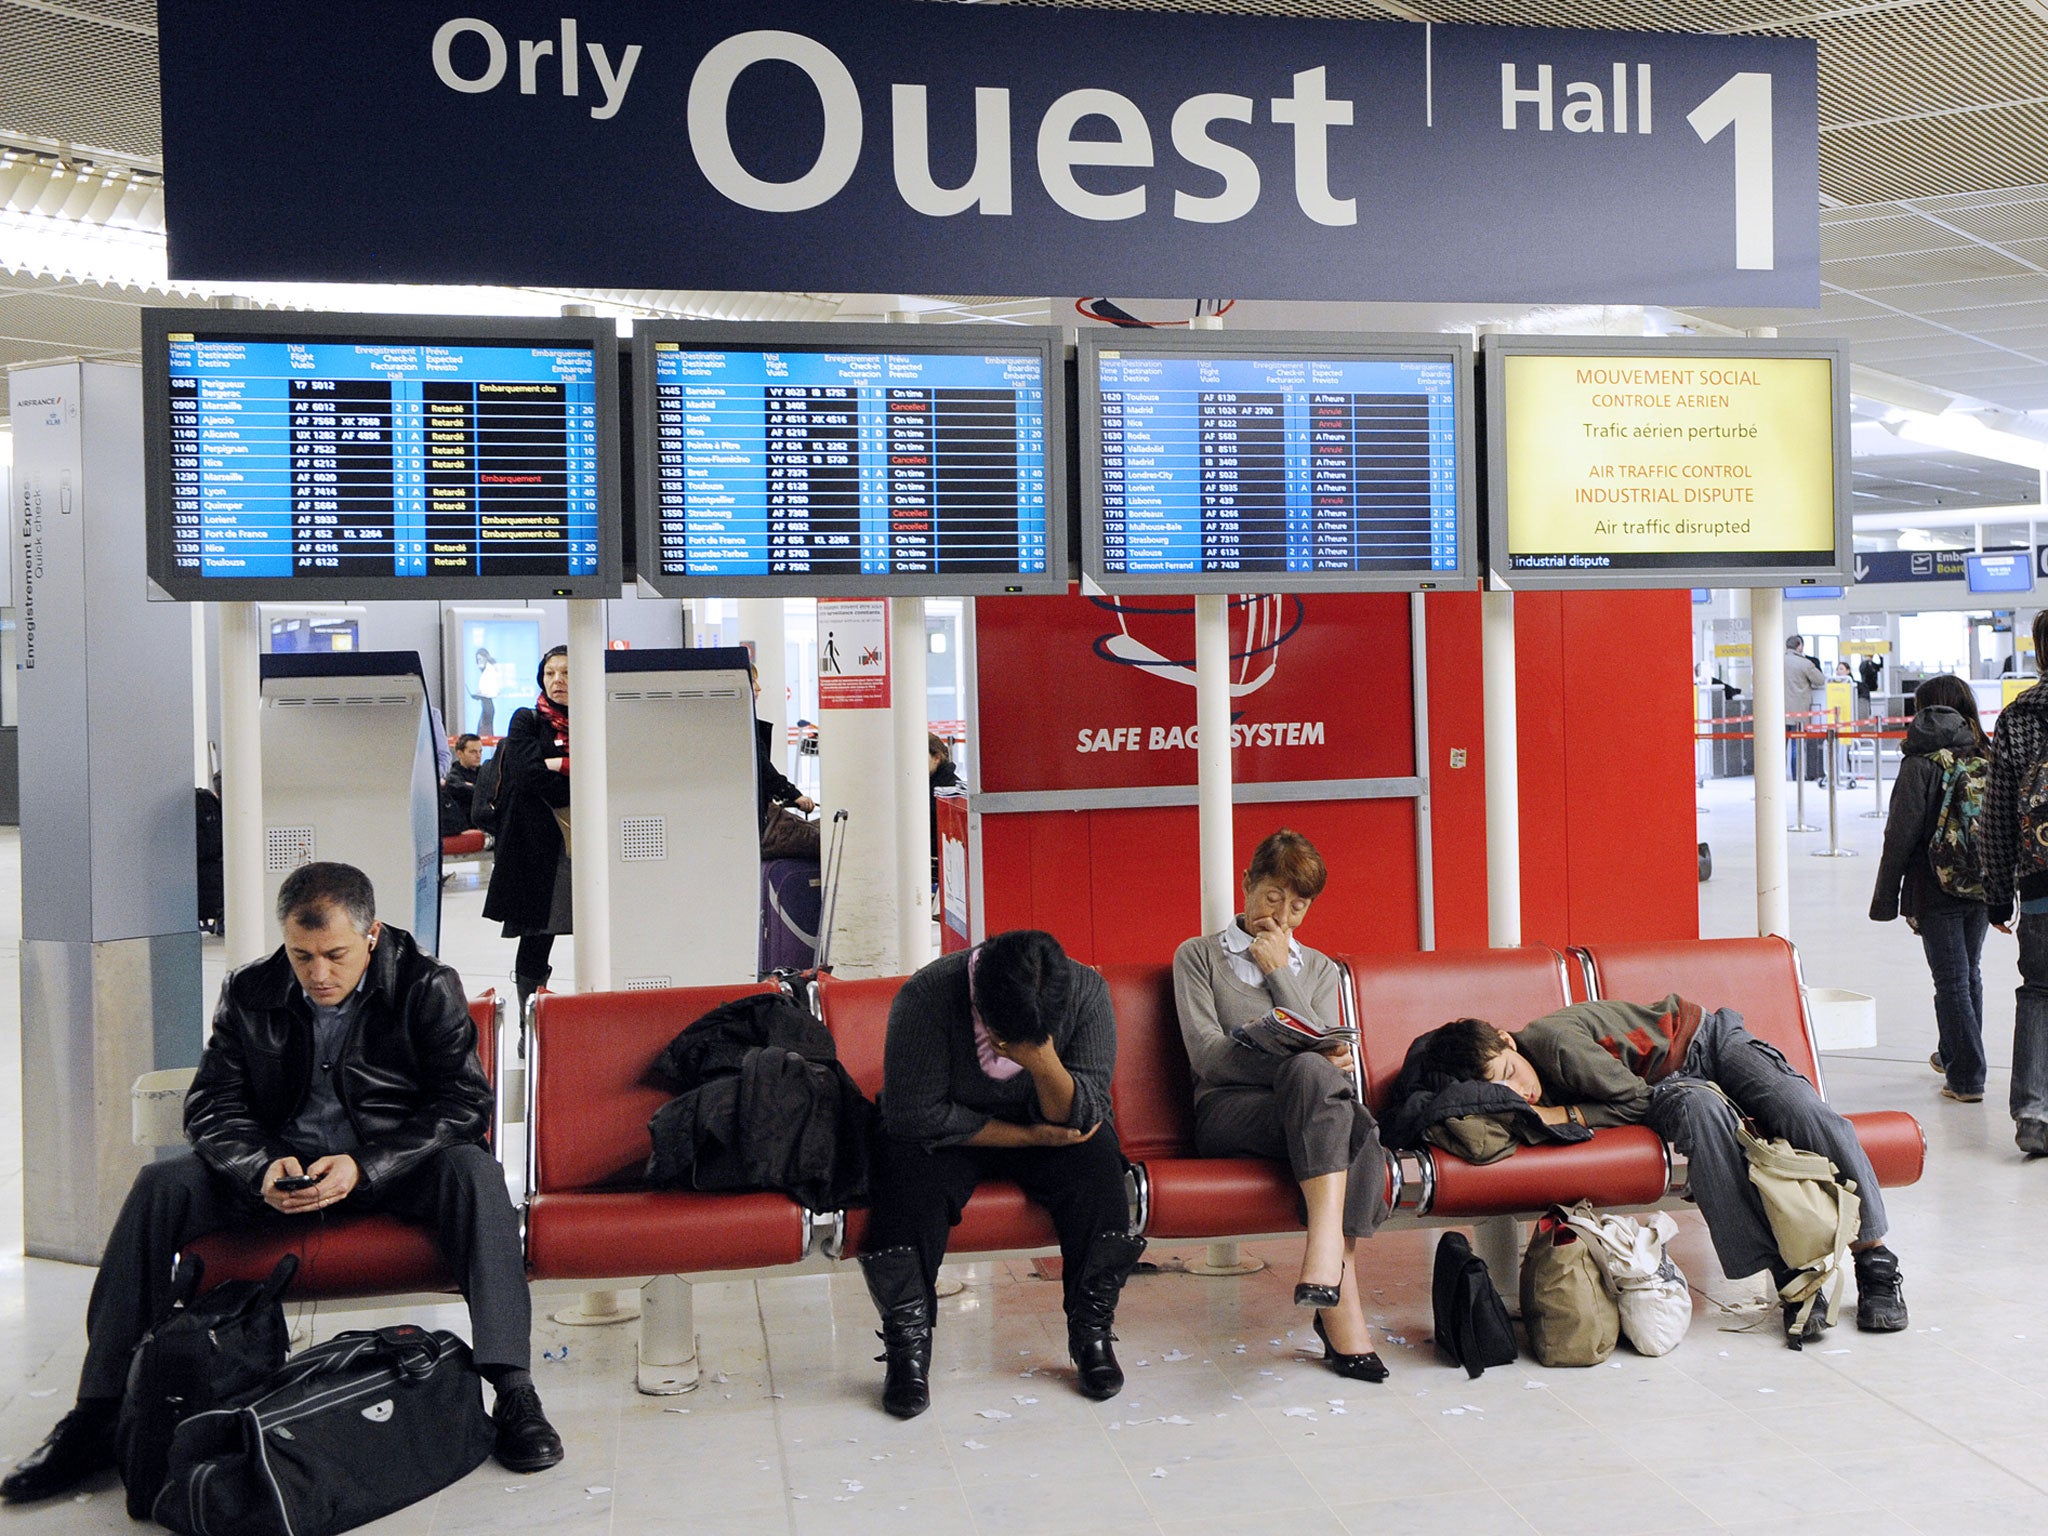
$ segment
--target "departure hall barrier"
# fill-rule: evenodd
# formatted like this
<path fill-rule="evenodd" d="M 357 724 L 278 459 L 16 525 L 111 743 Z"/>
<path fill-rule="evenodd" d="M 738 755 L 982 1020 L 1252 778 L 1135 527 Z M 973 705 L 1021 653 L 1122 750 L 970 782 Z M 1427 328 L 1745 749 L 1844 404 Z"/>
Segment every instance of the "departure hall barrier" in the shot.
<path fill-rule="evenodd" d="M 1912 715 L 1868 717 L 1862 725 L 1845 729 L 1826 709 L 1793 716 L 1810 722 L 1807 726 L 1785 732 L 1787 741 L 1825 742 L 1829 848 L 1812 850 L 1813 857 L 1854 858 L 1857 852 L 1841 847 L 1839 835 L 1838 789 L 1849 764 L 1843 748 L 1865 740 L 1872 745 L 1871 777 L 1875 800 L 1873 809 L 1859 814 L 1864 819 L 1884 820 L 1888 815 L 1882 774 L 1884 741 L 1904 741 L 1907 731 L 1878 729 L 1882 726 L 1910 725 Z M 1795 808 L 1792 822 L 1784 830 L 1794 834 L 1816 833 L 1822 828 L 1806 823 L 1804 809 L 1805 767 L 1803 753 L 1801 767 L 1795 778 Z M 1751 741 L 1752 733 L 1696 729 L 1695 741 Z M 1727 716 L 1699 724 L 1723 725 L 1753 720 L 1753 716 Z"/>

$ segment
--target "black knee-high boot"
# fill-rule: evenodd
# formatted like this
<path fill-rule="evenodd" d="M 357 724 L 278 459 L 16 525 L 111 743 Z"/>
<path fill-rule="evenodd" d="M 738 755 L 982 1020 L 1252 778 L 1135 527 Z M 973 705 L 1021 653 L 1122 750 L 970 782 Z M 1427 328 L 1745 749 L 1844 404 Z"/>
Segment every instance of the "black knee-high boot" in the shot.
<path fill-rule="evenodd" d="M 923 1413 L 929 1405 L 928 1379 L 932 1345 L 932 1305 L 920 1256 L 914 1248 L 903 1246 L 861 1255 L 859 1259 L 871 1297 L 880 1315 L 886 1370 L 882 1404 L 891 1415 L 907 1419 Z"/>
<path fill-rule="evenodd" d="M 1124 1386 L 1124 1376 L 1112 1349 L 1115 1310 L 1123 1284 L 1147 1246 L 1144 1239 L 1121 1232 L 1102 1232 L 1091 1241 L 1068 1309 L 1069 1354 L 1077 1369 L 1079 1390 L 1090 1398 L 1100 1400 L 1114 1397 Z"/>

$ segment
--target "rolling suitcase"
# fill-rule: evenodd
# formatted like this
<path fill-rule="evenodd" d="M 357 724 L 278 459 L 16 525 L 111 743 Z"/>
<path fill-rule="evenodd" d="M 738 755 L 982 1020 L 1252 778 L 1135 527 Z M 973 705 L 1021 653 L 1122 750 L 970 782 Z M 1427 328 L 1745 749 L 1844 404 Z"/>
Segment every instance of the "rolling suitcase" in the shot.
<path fill-rule="evenodd" d="M 846 809 L 835 811 L 823 863 L 807 860 L 768 860 L 762 864 L 760 939 L 757 959 L 759 976 L 796 975 L 829 968 L 830 940 L 839 876 L 843 858 Z"/>
<path fill-rule="evenodd" d="M 821 864 L 809 859 L 773 859 L 761 863 L 761 918 L 758 963 L 760 975 L 767 976 L 779 970 L 806 970 L 815 963 L 822 909 Z"/>

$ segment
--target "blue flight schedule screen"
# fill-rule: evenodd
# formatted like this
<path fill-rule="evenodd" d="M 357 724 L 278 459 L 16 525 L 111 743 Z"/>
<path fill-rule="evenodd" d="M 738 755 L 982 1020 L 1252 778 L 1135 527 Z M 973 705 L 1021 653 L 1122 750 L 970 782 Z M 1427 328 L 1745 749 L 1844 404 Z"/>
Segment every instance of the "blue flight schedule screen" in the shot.
<path fill-rule="evenodd" d="M 1450 361 L 1322 358 L 1211 358 L 1183 355 L 1121 355 L 1098 354 L 1104 575 L 1279 572 L 1379 574 L 1454 572 L 1459 566 L 1454 366 Z"/>
<path fill-rule="evenodd" d="M 657 341 L 654 357 L 661 571 L 680 576 L 1043 574 L 1047 569 L 1046 386 L 1042 354 L 1002 355 L 819 350 L 740 351 Z"/>
<path fill-rule="evenodd" d="M 600 560 L 595 351 L 575 345 L 321 340 L 277 341 L 173 332 L 168 340 L 174 568 L 205 578 L 574 576 L 596 574 Z"/>

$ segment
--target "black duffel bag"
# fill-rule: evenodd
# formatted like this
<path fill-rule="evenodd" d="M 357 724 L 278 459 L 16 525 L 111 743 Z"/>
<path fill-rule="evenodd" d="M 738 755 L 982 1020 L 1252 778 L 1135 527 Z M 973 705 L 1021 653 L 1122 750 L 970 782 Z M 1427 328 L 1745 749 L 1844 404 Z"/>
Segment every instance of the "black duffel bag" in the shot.
<path fill-rule="evenodd" d="M 176 1426 L 191 1414 L 240 1401 L 265 1385 L 286 1361 L 289 1334 L 280 1299 L 298 1269 L 298 1257 L 286 1253 L 265 1282 L 229 1281 L 200 1296 L 204 1263 L 194 1254 L 180 1260 L 174 1275 L 172 1302 L 133 1353 L 116 1429 L 116 1452 L 131 1518 L 147 1519 L 163 1482 Z"/>
<path fill-rule="evenodd" d="M 157 1521 L 188 1536 L 332 1536 L 427 1498 L 477 1468 L 491 1453 L 495 1435 L 468 1346 L 452 1333 L 402 1325 L 371 1332 L 347 1332 L 294 1356 L 278 1371 L 267 1390 L 241 1404 L 190 1416 L 177 1427 L 166 1481 L 152 1512 Z"/>

